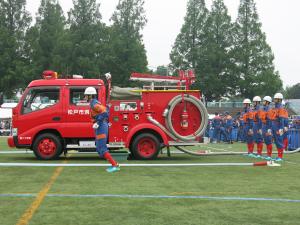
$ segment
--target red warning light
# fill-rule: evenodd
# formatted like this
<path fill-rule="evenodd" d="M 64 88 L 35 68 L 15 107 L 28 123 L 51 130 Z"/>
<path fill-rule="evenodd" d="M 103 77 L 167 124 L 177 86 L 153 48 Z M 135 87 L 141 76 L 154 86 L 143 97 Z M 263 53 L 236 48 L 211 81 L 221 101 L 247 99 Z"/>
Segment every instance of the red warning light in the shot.
<path fill-rule="evenodd" d="M 57 79 L 58 77 L 58 76 L 57 72 L 49 70 L 45 71 L 44 71 L 42 75 L 44 79 L 50 80 L 51 79 Z"/>

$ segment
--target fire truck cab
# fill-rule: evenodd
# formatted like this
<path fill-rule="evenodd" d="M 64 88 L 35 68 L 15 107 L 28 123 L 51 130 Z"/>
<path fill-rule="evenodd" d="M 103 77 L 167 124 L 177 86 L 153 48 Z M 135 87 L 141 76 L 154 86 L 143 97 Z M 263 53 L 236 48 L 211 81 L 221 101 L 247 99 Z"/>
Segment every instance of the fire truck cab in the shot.
<path fill-rule="evenodd" d="M 188 89 L 194 79 L 193 72 L 183 73 L 178 77 L 159 76 L 133 73 L 130 80 L 147 81 L 151 84 L 140 89 L 109 88 L 102 79 L 84 79 L 78 75 L 67 79 L 58 79 L 56 73 L 52 71 L 44 71 L 42 80 L 34 80 L 27 87 L 17 107 L 13 109 L 12 128 L 12 135 L 8 140 L 9 147 L 27 148 L 32 150 L 38 159 L 48 160 L 58 158 L 62 153 L 72 149 L 84 151 L 95 148 L 94 132 L 90 117 L 89 104 L 84 97 L 84 90 L 91 86 L 96 88 L 99 102 L 105 106 L 109 98 L 110 110 L 110 122 L 108 144 L 109 150 L 124 148 L 128 148 L 134 158 L 139 159 L 155 159 L 164 147 L 193 145 L 199 141 L 206 128 L 208 118 L 206 109 L 201 101 L 200 91 Z M 157 82 L 161 83 L 176 84 L 172 86 L 154 86 Z"/>

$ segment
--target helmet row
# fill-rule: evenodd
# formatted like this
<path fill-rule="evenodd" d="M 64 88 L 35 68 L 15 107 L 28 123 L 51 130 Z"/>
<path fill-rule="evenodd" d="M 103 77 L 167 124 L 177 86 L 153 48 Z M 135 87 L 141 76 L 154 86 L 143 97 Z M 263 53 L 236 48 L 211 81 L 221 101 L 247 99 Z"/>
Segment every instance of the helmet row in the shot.
<path fill-rule="evenodd" d="M 274 99 L 279 99 L 283 100 L 283 95 L 281 93 L 277 93 L 274 95 Z M 266 101 L 271 103 L 272 102 L 272 98 L 269 96 L 265 96 L 263 99 L 263 101 Z M 261 98 L 260 96 L 256 96 L 253 98 L 253 102 L 261 102 Z M 243 103 L 246 104 L 251 104 L 251 100 L 249 99 L 244 99 Z"/>

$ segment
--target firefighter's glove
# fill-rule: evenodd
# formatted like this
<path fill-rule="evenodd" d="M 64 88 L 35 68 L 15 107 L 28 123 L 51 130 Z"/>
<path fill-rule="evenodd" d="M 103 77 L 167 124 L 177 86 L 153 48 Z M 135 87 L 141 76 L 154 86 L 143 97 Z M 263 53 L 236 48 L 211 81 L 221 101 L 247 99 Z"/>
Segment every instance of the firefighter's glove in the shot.
<path fill-rule="evenodd" d="M 284 129 L 284 132 L 286 132 L 288 131 L 288 127 L 284 127 L 283 131 Z"/>
<path fill-rule="evenodd" d="M 248 135 L 252 136 L 253 135 L 253 131 L 254 130 L 250 129 L 249 128 Z"/>
<path fill-rule="evenodd" d="M 279 135 L 282 136 L 284 132 L 283 133 L 283 129 L 279 129 L 278 132 Z"/>
<path fill-rule="evenodd" d="M 261 135 L 262 135 L 262 129 L 260 129 L 256 132 Z"/>
<path fill-rule="evenodd" d="M 270 129 L 267 130 L 267 135 L 270 136 L 272 135 L 272 130 Z"/>
<path fill-rule="evenodd" d="M 93 124 L 93 129 L 95 129 L 99 128 L 99 125 L 96 123 Z"/>

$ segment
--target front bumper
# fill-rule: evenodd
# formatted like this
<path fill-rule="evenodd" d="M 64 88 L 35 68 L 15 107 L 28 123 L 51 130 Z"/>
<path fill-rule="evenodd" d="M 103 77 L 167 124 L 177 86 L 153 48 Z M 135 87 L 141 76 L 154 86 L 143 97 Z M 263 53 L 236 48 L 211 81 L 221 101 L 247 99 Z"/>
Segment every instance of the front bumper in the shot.
<path fill-rule="evenodd" d="M 9 136 L 7 140 L 7 142 L 8 146 L 12 148 L 16 147 L 13 136 Z"/>
<path fill-rule="evenodd" d="M 31 145 L 27 145 L 21 144 L 18 143 L 18 136 L 9 136 L 8 140 L 7 138 L 7 142 L 9 146 L 9 147 L 14 148 L 22 148 L 31 149 Z"/>

